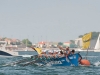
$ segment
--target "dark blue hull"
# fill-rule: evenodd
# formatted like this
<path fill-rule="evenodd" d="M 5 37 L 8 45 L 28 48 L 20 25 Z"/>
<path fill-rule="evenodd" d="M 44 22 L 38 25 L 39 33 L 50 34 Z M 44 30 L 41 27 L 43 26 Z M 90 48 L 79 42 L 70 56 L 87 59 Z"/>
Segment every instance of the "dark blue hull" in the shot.
<path fill-rule="evenodd" d="M 58 61 L 57 61 L 51 65 L 54 66 L 78 66 L 79 64 L 78 59 L 79 57 L 78 52 L 77 54 L 71 55 L 70 55 L 67 57 L 63 57 L 58 59 Z"/>
<path fill-rule="evenodd" d="M 57 58 L 59 57 L 55 58 L 45 59 L 46 60 L 40 59 L 42 60 L 38 63 L 45 65 L 56 66 L 78 66 L 79 64 L 78 60 L 79 58 L 79 54 L 77 52 L 76 54 L 70 55 L 67 57 L 63 57 Z"/>
<path fill-rule="evenodd" d="M 12 55 L 3 51 L 0 51 L 0 55 L 5 56 L 12 56 Z"/>

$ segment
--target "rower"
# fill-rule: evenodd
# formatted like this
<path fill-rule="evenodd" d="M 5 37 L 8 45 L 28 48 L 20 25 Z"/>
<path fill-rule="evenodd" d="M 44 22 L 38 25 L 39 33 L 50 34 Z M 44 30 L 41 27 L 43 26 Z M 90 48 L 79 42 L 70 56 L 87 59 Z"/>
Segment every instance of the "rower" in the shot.
<path fill-rule="evenodd" d="M 59 49 L 65 51 L 64 53 L 66 57 L 71 53 L 69 47 L 63 48 L 59 46 L 58 47 Z"/>
<path fill-rule="evenodd" d="M 58 56 L 58 52 L 60 52 L 58 50 L 54 50 L 53 56 L 56 57 Z"/>
<path fill-rule="evenodd" d="M 47 56 L 46 51 L 48 50 L 42 50 L 42 54 L 41 52 L 42 56 L 48 57 Z"/>
<path fill-rule="evenodd" d="M 53 57 L 54 50 L 48 50 L 48 56 Z"/>
<path fill-rule="evenodd" d="M 75 50 L 73 49 L 71 52 L 71 54 L 75 54 Z"/>
<path fill-rule="evenodd" d="M 64 57 L 65 56 L 62 50 L 59 50 L 58 57 Z"/>

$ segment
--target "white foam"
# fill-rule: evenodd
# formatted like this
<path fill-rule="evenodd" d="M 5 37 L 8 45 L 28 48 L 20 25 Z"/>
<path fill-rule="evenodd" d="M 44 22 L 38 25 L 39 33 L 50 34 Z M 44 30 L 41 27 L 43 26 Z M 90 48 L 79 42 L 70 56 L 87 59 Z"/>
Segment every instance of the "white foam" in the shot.
<path fill-rule="evenodd" d="M 100 65 L 100 61 L 96 62 L 95 61 L 94 66 L 99 66 Z"/>
<path fill-rule="evenodd" d="M 30 57 L 34 55 L 21 55 L 19 56 L 26 57 Z"/>

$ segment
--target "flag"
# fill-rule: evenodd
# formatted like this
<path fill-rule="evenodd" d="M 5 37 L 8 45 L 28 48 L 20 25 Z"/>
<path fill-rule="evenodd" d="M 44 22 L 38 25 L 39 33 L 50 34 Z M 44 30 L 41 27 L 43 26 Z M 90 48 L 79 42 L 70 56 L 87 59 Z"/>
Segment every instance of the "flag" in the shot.
<path fill-rule="evenodd" d="M 38 53 L 39 54 L 43 53 L 42 52 L 41 48 L 35 48 L 35 49 Z"/>
<path fill-rule="evenodd" d="M 82 49 L 88 49 L 90 45 L 90 42 L 92 33 L 91 32 L 86 34 L 82 37 L 83 45 Z"/>

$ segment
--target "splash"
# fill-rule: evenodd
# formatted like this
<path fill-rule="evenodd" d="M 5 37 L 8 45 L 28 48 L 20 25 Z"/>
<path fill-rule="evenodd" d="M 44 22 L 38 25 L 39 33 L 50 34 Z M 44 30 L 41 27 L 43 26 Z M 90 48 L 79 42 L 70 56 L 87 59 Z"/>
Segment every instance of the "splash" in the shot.
<path fill-rule="evenodd" d="M 100 61 L 98 61 L 94 63 L 94 67 L 95 65 L 96 67 L 100 66 Z"/>

